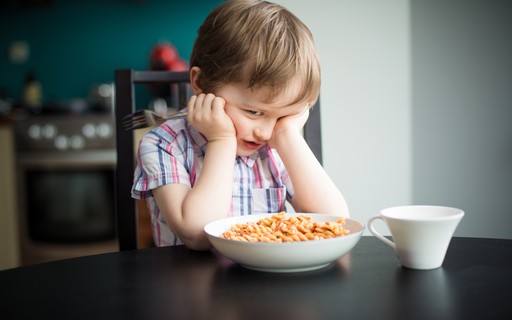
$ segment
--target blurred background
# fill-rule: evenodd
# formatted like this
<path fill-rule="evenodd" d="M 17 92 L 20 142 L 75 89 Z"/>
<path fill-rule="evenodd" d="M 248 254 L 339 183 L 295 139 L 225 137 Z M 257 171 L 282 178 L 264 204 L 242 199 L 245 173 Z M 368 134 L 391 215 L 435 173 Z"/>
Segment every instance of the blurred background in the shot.
<path fill-rule="evenodd" d="M 314 34 L 322 64 L 321 114 L 324 166 L 347 199 L 352 217 L 364 222 L 384 208 L 397 205 L 424 204 L 455 206 L 467 213 L 456 232 L 456 236 L 500 238 L 512 239 L 512 58 L 512 2 L 497 0 L 457 0 L 435 1 L 409 0 L 276 0 L 304 20 Z M 77 118 L 75 128 L 92 123 L 92 136 L 105 143 L 105 153 L 111 152 L 109 124 L 111 89 L 115 69 L 130 68 L 142 70 L 149 68 L 151 54 L 159 44 L 171 44 L 181 58 L 187 63 L 198 27 L 209 12 L 222 1 L 109 0 L 99 1 L 71 0 L 13 0 L 0 3 L 0 179 L 0 269 L 18 265 L 22 259 L 19 240 L 21 233 L 19 211 L 28 206 L 26 198 L 18 205 L 20 184 L 26 185 L 19 176 L 35 169 L 25 164 L 25 155 L 32 152 L 18 143 L 33 124 L 29 119 L 49 119 L 70 123 Z M 30 134 L 40 135 L 38 148 L 57 133 L 43 121 Z M 103 164 L 98 180 L 112 174 L 112 163 Z M 66 150 L 81 146 L 80 139 L 70 139 L 64 146 Z M 108 232 L 111 221 L 97 222 Z M 141 96 L 151 98 L 149 90 L 142 88 Z M 46 178 L 36 175 L 35 181 L 47 182 Z M 47 233 L 43 230 L 33 237 L 45 237 Z M 21 108 L 30 115 L 16 113 Z M 14 164 L 21 157 L 23 166 Z"/>
<path fill-rule="evenodd" d="M 213 0 L 181 1 L 149 0 L 68 0 L 7 0 L 0 3 L 0 44 L 2 51 L 0 58 L 0 88 L 2 95 L 18 101 L 22 100 L 22 90 L 28 75 L 33 74 L 42 85 L 44 103 L 48 103 L 90 96 L 90 91 L 98 84 L 113 82 L 115 68 L 148 69 L 151 50 L 160 42 L 171 43 L 177 48 L 179 54 L 188 60 L 196 34 L 197 29 L 211 9 L 222 2 Z"/>

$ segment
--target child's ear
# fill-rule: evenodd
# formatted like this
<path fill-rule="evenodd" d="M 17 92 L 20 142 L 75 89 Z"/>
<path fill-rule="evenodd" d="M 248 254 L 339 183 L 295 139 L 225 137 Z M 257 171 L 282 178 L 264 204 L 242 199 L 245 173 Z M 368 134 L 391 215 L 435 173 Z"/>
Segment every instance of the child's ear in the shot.
<path fill-rule="evenodd" d="M 198 95 L 202 93 L 203 93 L 203 91 L 200 77 L 201 73 L 201 69 L 199 67 L 195 66 L 190 69 L 190 80 L 192 89 L 194 93 L 194 95 Z"/>

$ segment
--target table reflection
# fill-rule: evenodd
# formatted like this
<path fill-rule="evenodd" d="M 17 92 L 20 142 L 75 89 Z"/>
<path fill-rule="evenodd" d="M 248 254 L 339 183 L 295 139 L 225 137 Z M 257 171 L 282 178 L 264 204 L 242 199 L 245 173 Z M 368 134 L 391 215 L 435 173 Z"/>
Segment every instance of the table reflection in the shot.
<path fill-rule="evenodd" d="M 327 317 L 329 308 L 325 305 L 334 303 L 339 297 L 333 296 L 332 292 L 343 292 L 344 279 L 349 276 L 349 255 L 338 262 L 319 270 L 297 273 L 271 273 L 249 270 L 237 264 L 233 264 L 224 268 L 219 268 L 215 274 L 211 289 L 211 296 L 210 315 L 215 315 L 213 319 L 265 319 L 271 314 L 273 318 L 286 319 L 321 319 Z"/>
<path fill-rule="evenodd" d="M 427 317 L 421 315 L 427 315 L 430 319 L 433 315 L 435 319 L 451 319 L 455 317 L 456 310 L 452 291 L 444 268 L 439 268 L 431 270 L 415 270 L 402 267 L 396 269 L 395 277 L 396 283 L 394 287 L 396 291 L 395 296 L 395 301 L 400 307 L 400 313 L 404 315 L 414 313 L 418 314 L 418 318 L 421 319 Z"/>

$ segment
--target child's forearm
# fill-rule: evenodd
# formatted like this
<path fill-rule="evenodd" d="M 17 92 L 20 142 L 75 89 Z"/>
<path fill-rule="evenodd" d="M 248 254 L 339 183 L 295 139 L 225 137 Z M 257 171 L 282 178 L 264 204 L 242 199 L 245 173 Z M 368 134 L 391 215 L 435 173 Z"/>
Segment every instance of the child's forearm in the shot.
<path fill-rule="evenodd" d="M 189 191 L 184 200 L 182 206 L 182 224 L 184 227 L 185 234 L 191 234 L 194 238 L 199 234 L 203 234 L 203 228 L 207 223 L 216 219 L 227 217 L 230 209 L 232 193 L 233 174 L 233 170 L 236 157 L 236 138 L 225 139 L 208 143 L 202 170 L 200 175 L 194 187 Z"/>
<path fill-rule="evenodd" d="M 292 200 L 292 204 L 295 210 L 302 212 L 310 212 L 342 215 L 348 217 L 349 213 L 348 207 L 343 196 L 316 158 L 304 139 L 298 132 L 288 132 L 279 136 L 275 146 L 289 174 L 294 187 L 295 194 Z"/>

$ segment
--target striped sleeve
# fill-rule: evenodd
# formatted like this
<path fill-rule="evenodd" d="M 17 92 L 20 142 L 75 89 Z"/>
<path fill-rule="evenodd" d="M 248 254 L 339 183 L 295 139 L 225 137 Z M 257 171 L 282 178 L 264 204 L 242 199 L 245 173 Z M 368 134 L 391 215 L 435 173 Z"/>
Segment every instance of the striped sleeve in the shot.
<path fill-rule="evenodd" d="M 190 174 L 187 169 L 187 160 L 189 139 L 184 130 L 177 131 L 169 126 L 161 126 L 151 131 L 143 137 L 139 145 L 136 169 L 134 175 L 134 182 L 132 190 L 132 196 L 137 199 L 145 199 L 152 195 L 151 190 L 167 184 L 184 184 L 190 186 Z"/>

